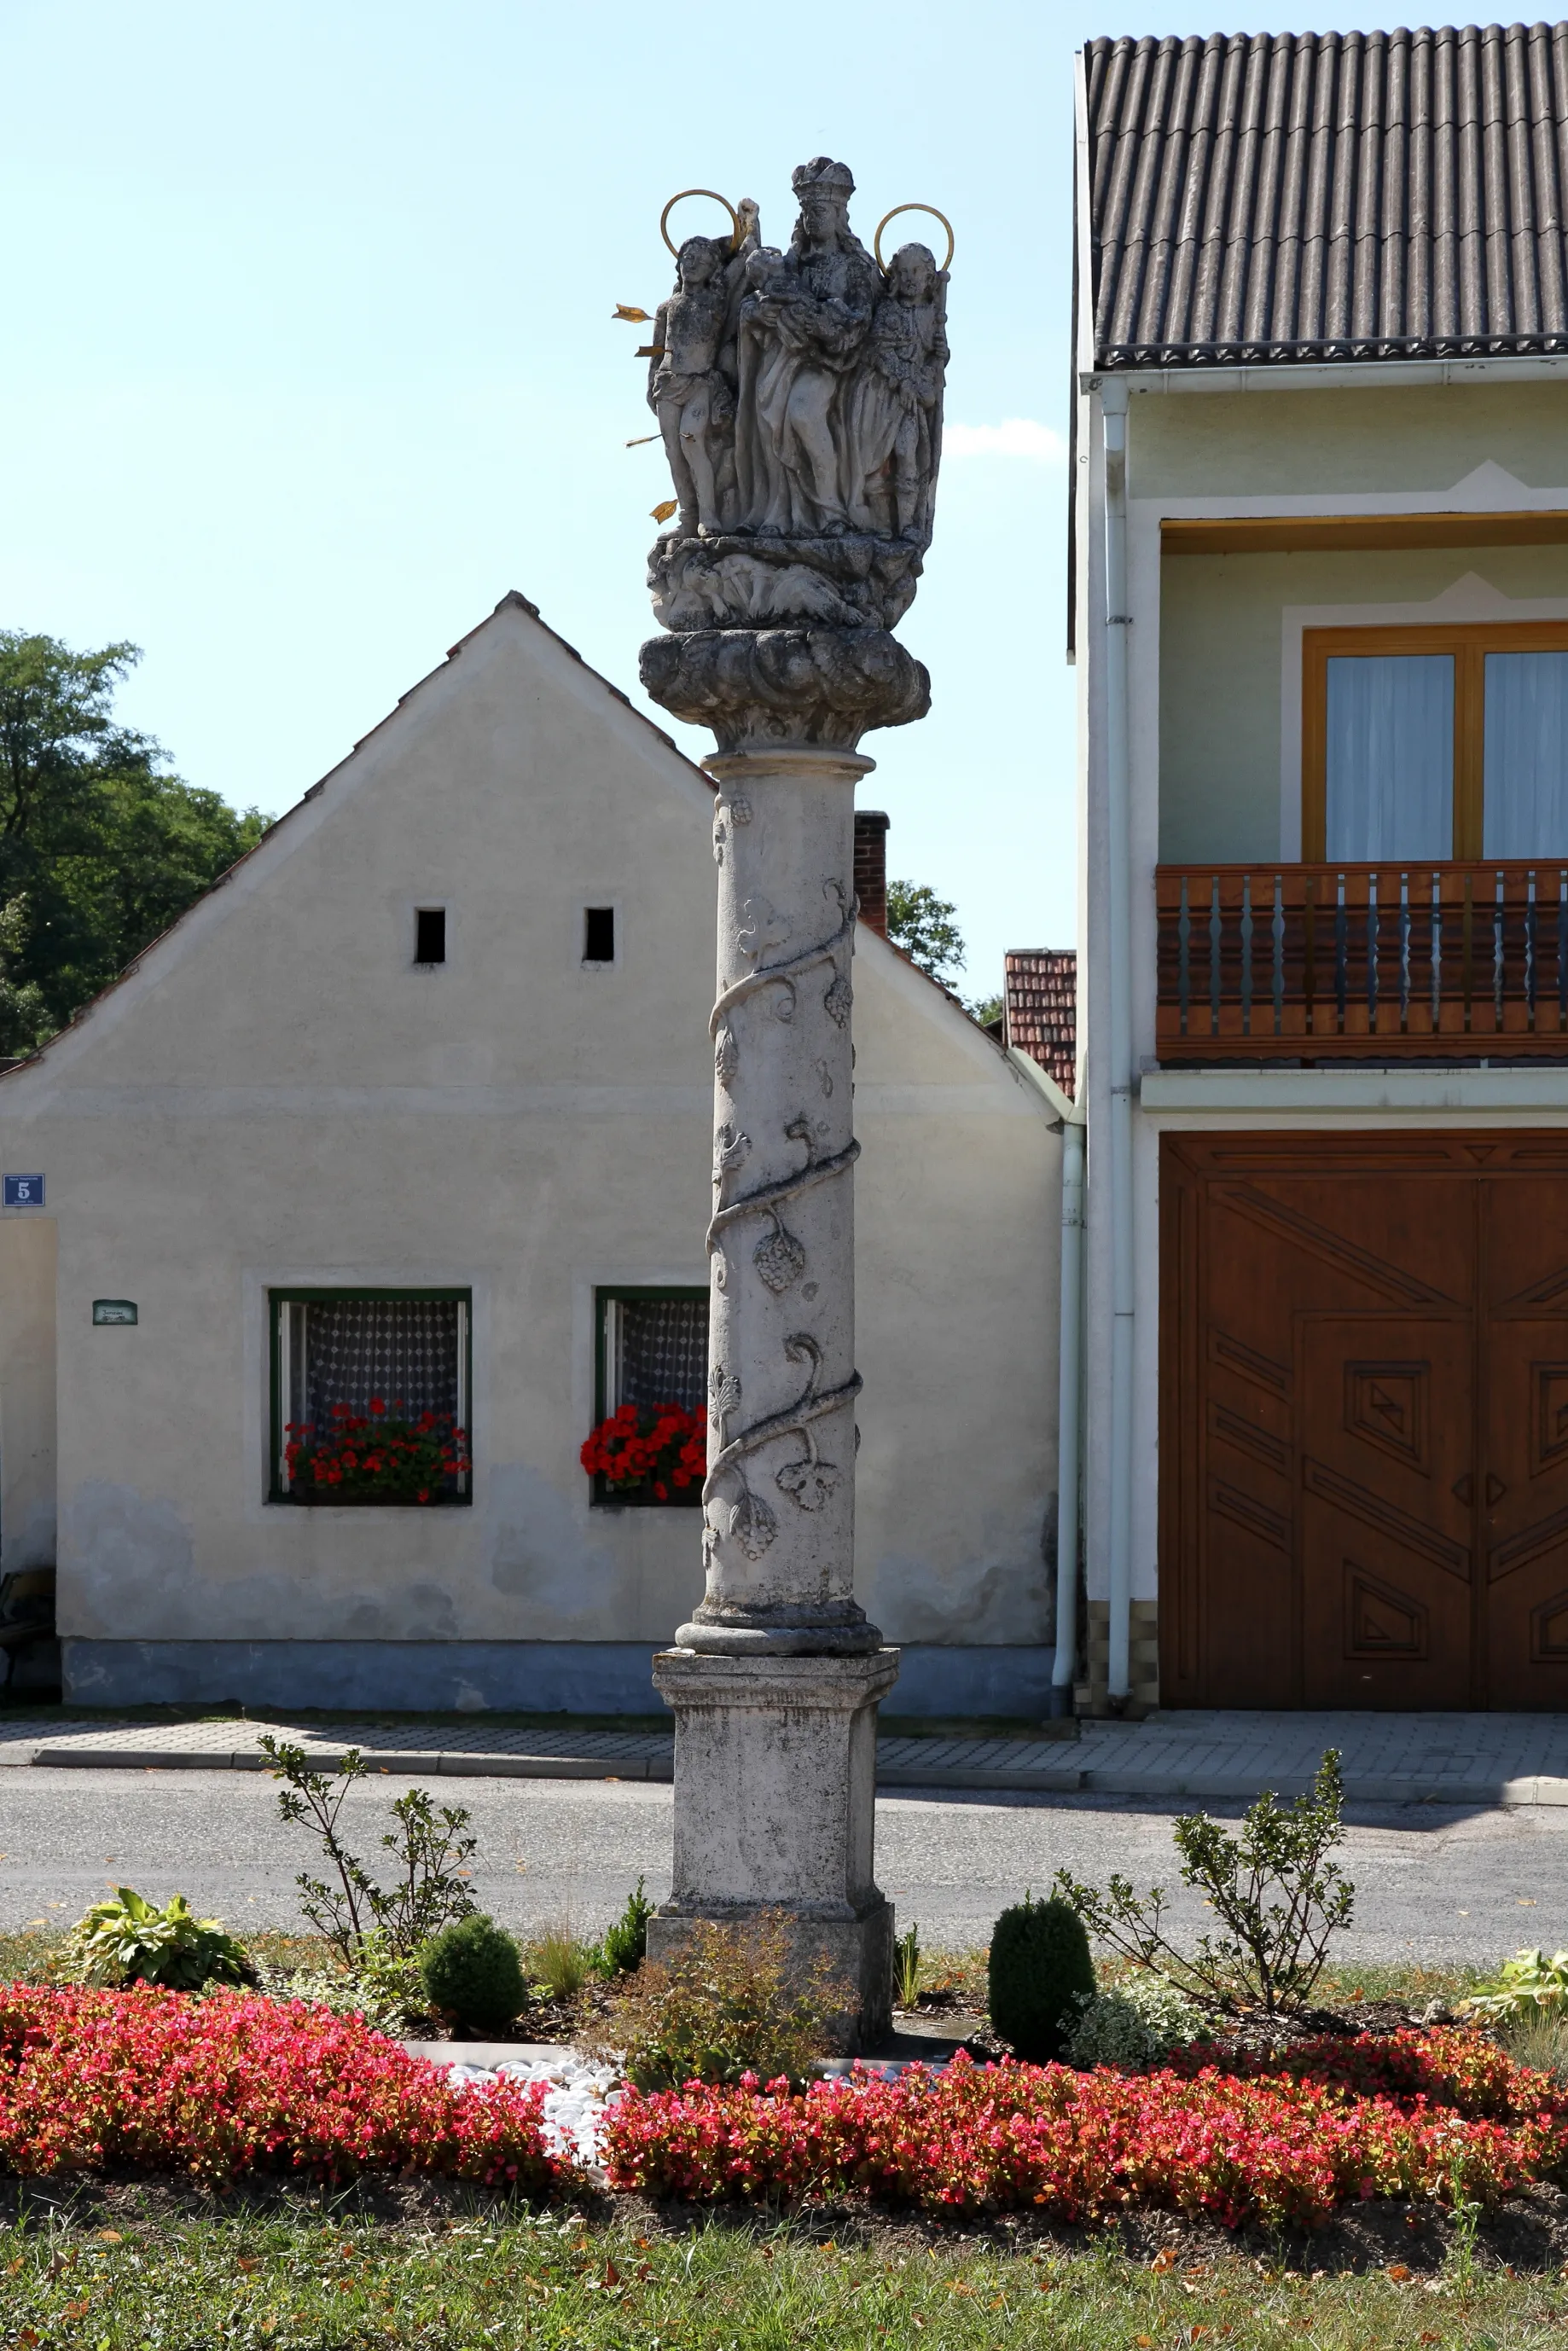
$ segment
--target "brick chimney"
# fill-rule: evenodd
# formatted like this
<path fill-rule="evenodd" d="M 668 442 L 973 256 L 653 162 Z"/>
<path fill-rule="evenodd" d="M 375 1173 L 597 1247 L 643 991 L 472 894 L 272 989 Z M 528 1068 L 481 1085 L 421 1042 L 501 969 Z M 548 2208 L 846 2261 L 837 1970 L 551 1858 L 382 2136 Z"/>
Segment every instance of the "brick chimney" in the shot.
<path fill-rule="evenodd" d="M 859 901 L 859 918 L 884 937 L 887 934 L 886 837 L 891 820 L 885 812 L 856 810 L 854 820 L 854 889 Z"/>

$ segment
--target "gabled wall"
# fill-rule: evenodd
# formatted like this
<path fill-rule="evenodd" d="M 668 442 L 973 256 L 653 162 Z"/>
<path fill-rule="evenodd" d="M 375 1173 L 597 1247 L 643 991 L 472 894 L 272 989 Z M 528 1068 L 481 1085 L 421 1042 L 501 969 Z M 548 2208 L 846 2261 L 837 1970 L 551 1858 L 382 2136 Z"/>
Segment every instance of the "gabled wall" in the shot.
<path fill-rule="evenodd" d="M 514 599 L 507 601 L 104 1000 L 34 1063 L 0 1080 L 0 1144 L 6 1166 L 42 1170 L 57 1238 L 59 1611 L 71 1687 L 83 1698 L 292 1696 L 298 1704 L 649 1704 L 645 1662 L 701 1591 L 696 1513 L 592 1509 L 576 1455 L 592 1416 L 595 1284 L 706 1284 L 711 1091 L 711 794 L 705 779 Z M 987 1038 L 883 942 L 862 930 L 855 973 L 859 1065 L 862 1595 L 890 1636 L 963 1653 L 1017 1654 L 1039 1682 L 1054 1464 L 1056 1144 L 1047 1107 Z M 267 1290 L 297 1285 L 472 1287 L 476 1494 L 470 1510 L 306 1509 L 267 1502 Z M 611 969 L 581 966 L 585 905 L 615 905 L 620 956 Z M 413 909 L 446 906 L 449 963 L 413 967 Z M 135 1330 L 94 1328 L 96 1296 L 135 1299 Z M 30 1212 L 0 1213 L 0 1287 L 9 1237 Z M 939 1706 L 965 1702 L 952 1674 L 931 1684 Z"/>

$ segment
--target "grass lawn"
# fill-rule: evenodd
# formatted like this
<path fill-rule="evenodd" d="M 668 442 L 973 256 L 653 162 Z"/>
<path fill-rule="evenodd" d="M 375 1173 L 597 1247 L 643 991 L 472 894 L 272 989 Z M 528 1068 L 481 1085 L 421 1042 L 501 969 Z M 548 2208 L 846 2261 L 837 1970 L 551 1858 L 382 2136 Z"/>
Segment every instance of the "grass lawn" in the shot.
<path fill-rule="evenodd" d="M 56 2216 L 0 2231 L 0 2340 L 12 2351 L 198 2351 L 226 2345 L 267 2346 L 270 2351 L 488 2351 L 488 2346 L 591 2346 L 599 2351 L 790 2351 L 807 2345 L 880 2351 L 885 2346 L 1082 2346 L 1082 2351 L 1156 2351 L 1194 2344 L 1246 2347 L 1308 2343 L 1324 2351 L 1430 2346 L 1513 2351 L 1563 2341 L 1568 2291 L 1563 2283 L 1474 2269 L 1461 2255 L 1425 2276 L 1313 2275 L 1234 2256 L 1160 2271 L 1107 2247 L 1071 2258 L 1036 2256 L 956 2236 L 938 2246 L 894 2231 L 883 2244 L 838 2244 L 792 2230 L 721 2221 L 675 2234 L 645 2219 L 597 2226 L 566 2218 L 460 2213 L 413 2226 L 371 2224 L 321 2202 L 308 2214 L 173 2220 L 124 2190 L 110 2228 L 101 2203 L 71 2224 Z"/>

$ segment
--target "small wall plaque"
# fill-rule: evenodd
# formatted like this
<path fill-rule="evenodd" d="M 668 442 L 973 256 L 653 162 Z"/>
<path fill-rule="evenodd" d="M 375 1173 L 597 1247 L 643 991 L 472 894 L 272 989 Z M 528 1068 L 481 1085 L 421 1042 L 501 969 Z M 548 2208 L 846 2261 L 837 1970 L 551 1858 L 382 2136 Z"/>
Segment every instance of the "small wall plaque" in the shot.
<path fill-rule="evenodd" d="M 7 1207 L 42 1207 L 45 1203 L 45 1177 L 42 1174 L 26 1175 L 5 1174 L 0 1181 L 3 1186 L 3 1205 Z"/>
<path fill-rule="evenodd" d="M 137 1303 L 127 1300 L 114 1299 L 99 1299 L 92 1301 L 92 1322 L 94 1325 L 136 1325 L 139 1319 Z"/>

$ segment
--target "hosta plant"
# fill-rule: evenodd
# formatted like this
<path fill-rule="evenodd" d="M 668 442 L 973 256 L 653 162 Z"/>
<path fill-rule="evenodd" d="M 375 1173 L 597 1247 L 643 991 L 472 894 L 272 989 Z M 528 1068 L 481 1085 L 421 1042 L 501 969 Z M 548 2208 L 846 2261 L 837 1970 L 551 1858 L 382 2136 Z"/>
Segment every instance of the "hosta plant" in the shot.
<path fill-rule="evenodd" d="M 181 1991 L 199 1991 L 213 1983 L 234 1985 L 256 1980 L 243 1944 L 225 1931 L 219 1920 L 196 1918 L 184 1896 L 177 1894 L 160 1909 L 129 1887 L 119 1887 L 112 1897 L 95 1905 L 69 1932 L 57 1972 L 61 1980 L 91 1986 L 120 1987 L 141 1981 Z"/>
<path fill-rule="evenodd" d="M 1484 1985 L 1463 2004 L 1468 2011 L 1501 2020 L 1562 2013 L 1568 2000 L 1568 1950 L 1558 1949 L 1549 1959 L 1543 1949 L 1521 1949 L 1503 1964 L 1497 1981 Z"/>

